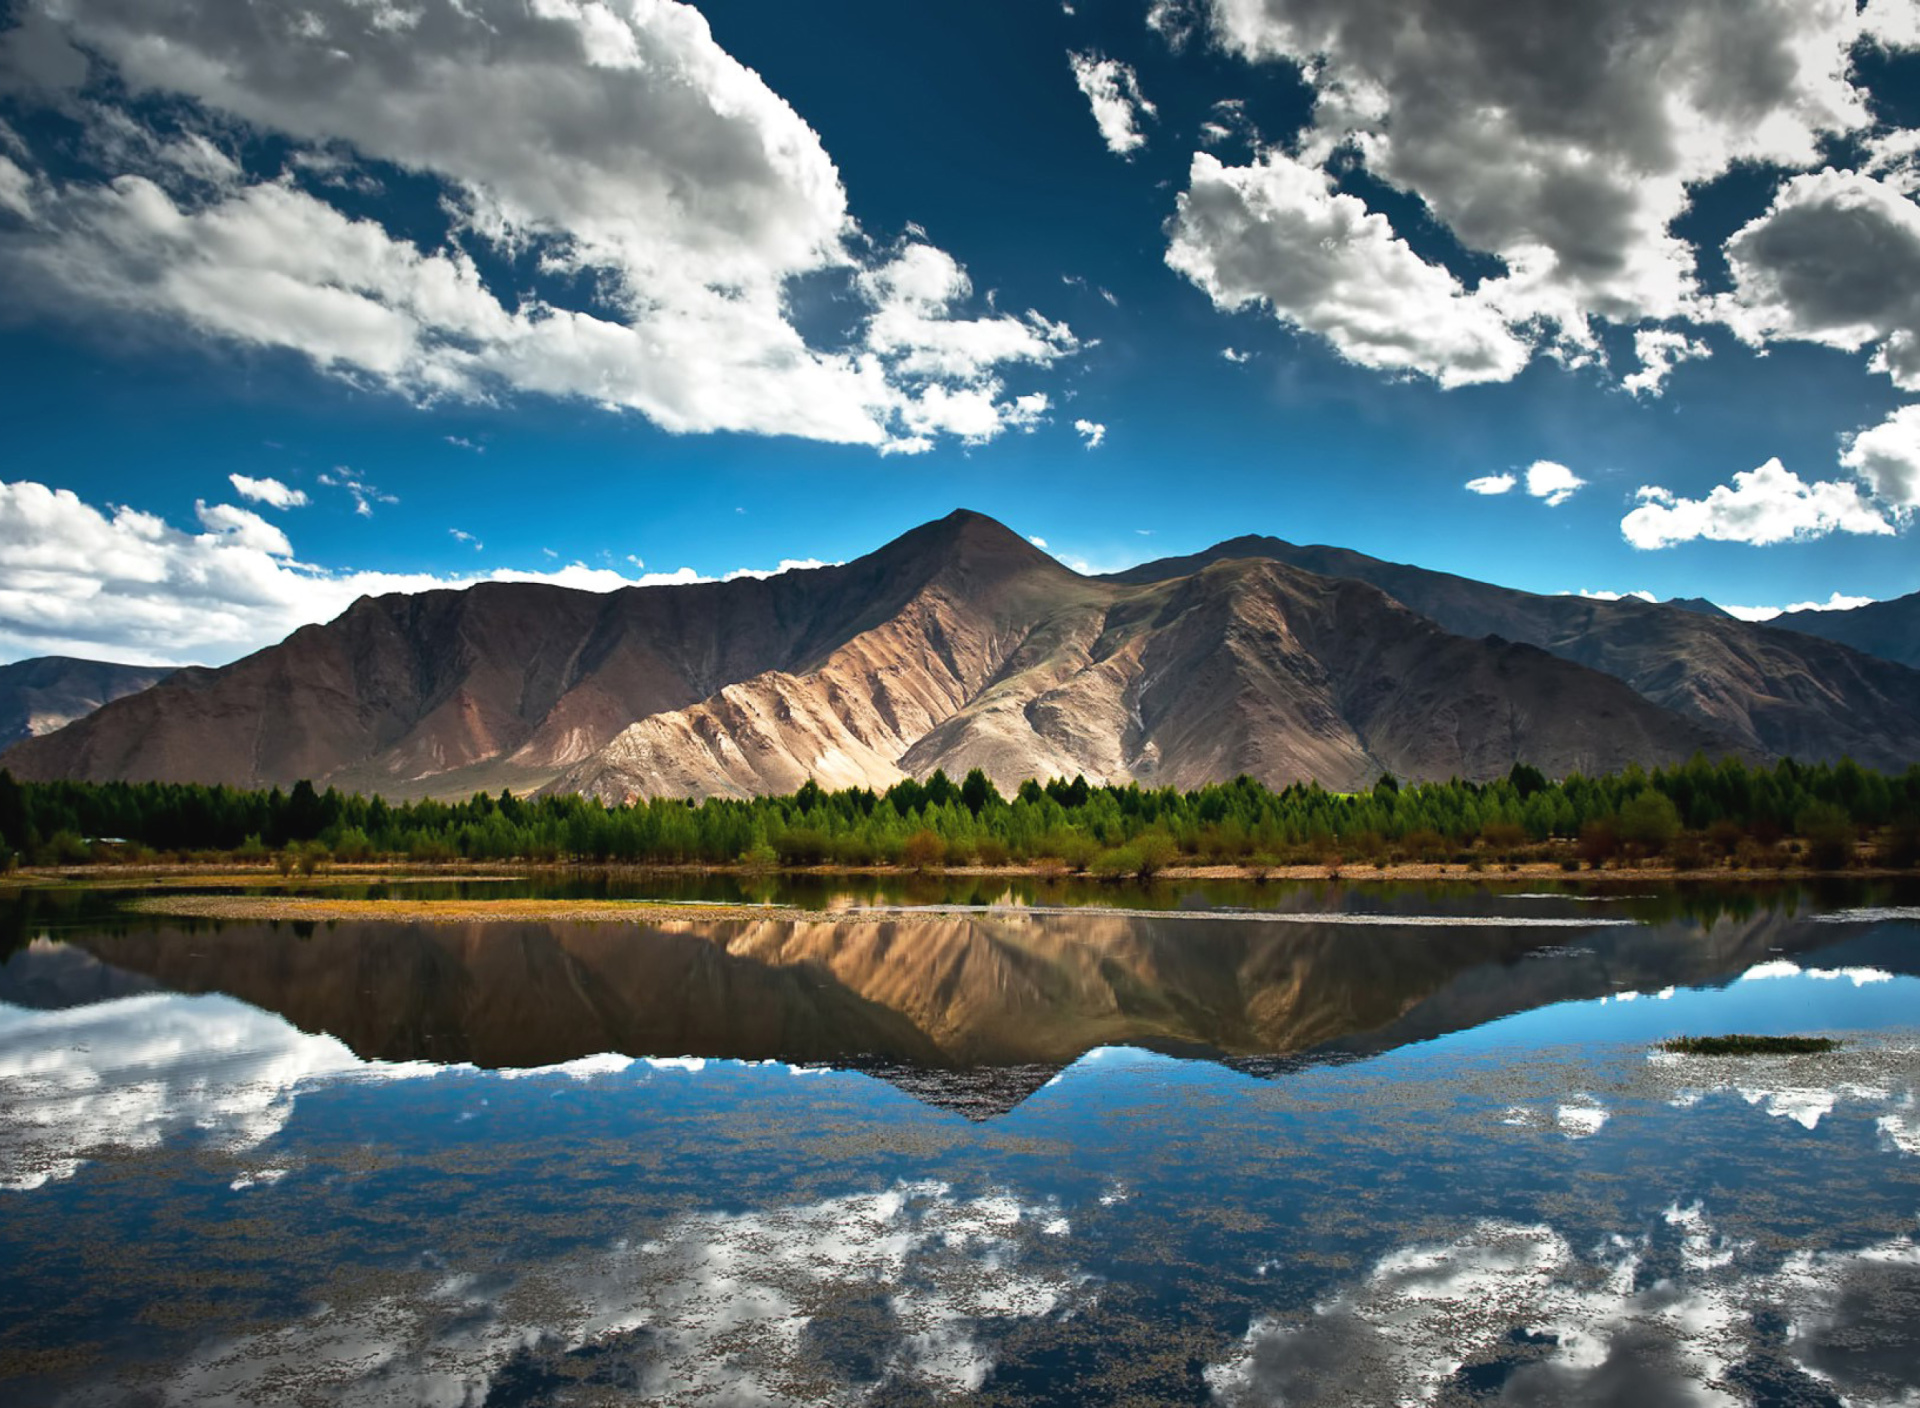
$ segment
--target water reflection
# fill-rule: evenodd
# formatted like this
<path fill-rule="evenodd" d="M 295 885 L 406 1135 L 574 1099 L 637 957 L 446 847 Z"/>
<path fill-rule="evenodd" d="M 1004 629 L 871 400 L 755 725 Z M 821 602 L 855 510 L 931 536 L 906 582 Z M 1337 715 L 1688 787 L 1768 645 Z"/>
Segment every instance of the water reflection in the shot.
<path fill-rule="evenodd" d="M 1 1398 L 24 1405 L 754 1403 L 1670 1404 L 1900 1403 L 1920 1393 L 1918 924 L 1877 909 L 1836 924 L 1777 910 L 1574 930 L 1005 913 L 670 926 L 392 925 L 65 928 L 29 941 L 0 968 Z M 1738 1059 L 1664 1055 L 1653 1043 L 1678 1031 L 1832 1030 L 1845 1044 L 1830 1055 Z M 1541 913 L 1611 908 L 1556 898 L 1479 900 Z M 1471 907 L 1377 898 L 1418 918 Z"/>
<path fill-rule="evenodd" d="M 0 1000 L 51 1007 L 149 987 L 188 993 L 222 992 L 283 1016 L 301 1031 L 330 1033 L 365 1059 L 541 1068 L 605 1052 L 847 1064 L 878 1070 L 1005 1073 L 985 1078 L 997 1109 L 1094 1046 L 1127 1044 L 1179 1054 L 1245 1059 L 1368 1054 L 1560 1002 L 1794 973 L 1836 974 L 1857 982 L 1913 965 L 1901 947 L 1876 937 L 1894 926 L 1813 924 L 1775 911 L 1703 926 L 1684 921 L 1541 929 L 1502 909 L 1498 921 L 1472 925 L 1460 914 L 1406 913 L 1356 929 L 1345 914 L 1282 924 L 1232 916 L 1007 912 L 639 925 L 510 923 L 178 926 L 157 922 L 140 931 L 31 946 L 0 967 Z"/>

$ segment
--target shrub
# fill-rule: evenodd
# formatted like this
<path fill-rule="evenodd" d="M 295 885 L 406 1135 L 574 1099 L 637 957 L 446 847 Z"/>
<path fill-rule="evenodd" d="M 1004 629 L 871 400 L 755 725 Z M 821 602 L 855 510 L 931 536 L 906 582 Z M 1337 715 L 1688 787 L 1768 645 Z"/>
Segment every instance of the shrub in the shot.
<path fill-rule="evenodd" d="M 936 833 L 927 829 L 920 829 L 909 836 L 902 849 L 901 862 L 912 870 L 925 870 L 940 866 L 944 863 L 947 853 L 947 843 Z"/>
<path fill-rule="evenodd" d="M 1912 868 L 1920 864 L 1920 818 L 1906 817 L 1897 820 L 1881 832 L 1877 842 L 1877 858 L 1880 865 L 1895 868 Z"/>
<path fill-rule="evenodd" d="M 807 827 L 795 827 L 783 833 L 774 843 L 774 847 L 783 865 L 794 867 L 819 865 L 827 860 L 831 847 L 830 838 L 820 831 Z"/>
<path fill-rule="evenodd" d="M 1795 830 L 1807 843 L 1807 865 L 1819 870 L 1834 870 L 1846 868 L 1852 862 L 1856 840 L 1854 826 L 1844 811 L 1829 803 L 1815 802 L 1806 807 L 1796 819 Z"/>
<path fill-rule="evenodd" d="M 988 836 L 980 839 L 975 846 L 975 858 L 978 864 L 985 867 L 1000 867 L 1008 864 L 1010 857 L 1010 850 L 1006 843 L 995 837 Z"/>
<path fill-rule="evenodd" d="M 1618 819 L 1618 831 L 1623 841 L 1657 855 L 1670 845 L 1681 829 L 1681 820 L 1675 804 L 1662 792 L 1649 788 L 1638 793 L 1621 806 Z"/>
<path fill-rule="evenodd" d="M 1582 826 L 1577 846 L 1579 857 L 1593 869 L 1598 870 L 1604 868 L 1605 864 L 1619 854 L 1620 846 L 1619 834 L 1611 821 L 1602 819 L 1589 822 Z"/>
<path fill-rule="evenodd" d="M 1090 866 L 1091 873 L 1097 878 L 1111 881 L 1125 879 L 1136 875 L 1141 871 L 1142 859 L 1138 850 L 1127 845 L 1100 851 Z"/>
<path fill-rule="evenodd" d="M 1178 847 L 1172 837 L 1163 832 L 1153 831 L 1140 835 L 1129 847 L 1137 858 L 1136 873 L 1143 879 L 1149 879 L 1173 860 L 1178 855 Z"/>

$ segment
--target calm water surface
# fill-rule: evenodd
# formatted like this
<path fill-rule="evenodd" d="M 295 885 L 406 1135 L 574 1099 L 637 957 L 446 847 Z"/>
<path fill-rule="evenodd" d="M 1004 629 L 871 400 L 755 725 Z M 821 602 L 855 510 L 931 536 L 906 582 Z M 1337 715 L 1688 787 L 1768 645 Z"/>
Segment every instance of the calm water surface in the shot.
<path fill-rule="evenodd" d="M 828 884 L 797 892 L 603 879 L 464 883 L 467 891 L 795 901 L 849 911 L 830 919 L 645 924 L 202 924 L 123 914 L 103 892 L 0 897 L 0 1397 L 9 1404 L 1186 1403 L 1903 1404 L 1920 1396 L 1920 891 L 1895 887 L 1572 894 L 1461 886 L 1179 887 L 1139 893 L 1043 886 Z M 1732 1032 L 1838 1034 L 1844 1048 L 1817 1058 L 1698 1059 L 1658 1052 L 1669 1035 Z"/>

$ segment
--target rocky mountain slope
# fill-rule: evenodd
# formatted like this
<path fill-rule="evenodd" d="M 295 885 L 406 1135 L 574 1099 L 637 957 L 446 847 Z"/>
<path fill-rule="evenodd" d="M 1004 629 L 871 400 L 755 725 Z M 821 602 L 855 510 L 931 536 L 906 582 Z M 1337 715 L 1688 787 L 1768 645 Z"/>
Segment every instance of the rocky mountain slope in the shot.
<path fill-rule="evenodd" d="M 810 776 L 827 786 L 886 786 L 904 776 L 982 767 L 1005 789 L 1032 775 L 1186 787 L 1244 772 L 1275 785 L 1312 778 L 1333 789 L 1364 787 L 1385 770 L 1406 778 L 1495 777 L 1523 759 L 1555 773 L 1677 761 L 1698 750 L 1758 757 L 1782 753 L 1903 766 L 1920 740 L 1920 673 L 1825 642 L 1670 607 L 1539 597 L 1341 552 L 1250 538 L 1104 580 L 1078 575 L 990 518 L 958 511 L 847 565 L 723 583 L 591 593 L 520 583 L 361 600 L 339 618 L 221 670 L 188 670 L 4 756 L 20 777 L 124 778 L 286 785 L 300 778 L 397 797 L 550 787 L 620 800 L 637 795 L 735 795 L 790 790 Z"/>
<path fill-rule="evenodd" d="M 1840 611 L 1806 611 L 1788 612 L 1765 623 L 1769 628 L 1796 632 L 1840 643 L 1861 652 L 1920 670 L 1920 591 L 1901 597 Z"/>
<path fill-rule="evenodd" d="M 32 658 L 0 666 L 0 748 L 23 739 L 49 734 L 117 699 L 146 689 L 173 672 L 167 667 L 135 666 L 57 656 Z"/>
<path fill-rule="evenodd" d="M 1325 576 L 1368 582 L 1446 630 L 1468 637 L 1494 635 L 1523 642 L 1620 679 L 1648 700 L 1707 726 L 1756 753 L 1818 760 L 1850 755 L 1864 765 L 1899 770 L 1920 759 L 1920 672 L 1835 643 L 1668 603 L 1539 595 L 1324 546 L 1299 546 L 1271 536 L 1231 539 L 1201 553 L 1144 564 L 1107 580 L 1136 585 L 1185 578 L 1210 562 L 1266 558 Z"/>

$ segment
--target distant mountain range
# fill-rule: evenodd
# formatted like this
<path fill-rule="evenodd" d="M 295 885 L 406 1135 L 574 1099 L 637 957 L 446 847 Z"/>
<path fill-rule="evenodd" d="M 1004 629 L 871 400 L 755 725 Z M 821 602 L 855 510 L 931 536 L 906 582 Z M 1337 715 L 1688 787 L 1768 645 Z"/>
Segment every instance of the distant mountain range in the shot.
<path fill-rule="evenodd" d="M 740 795 L 793 789 L 810 776 L 831 788 L 982 767 L 1005 788 L 1031 775 L 1187 787 L 1245 772 L 1274 785 L 1313 778 L 1336 790 L 1368 786 L 1377 776 L 1493 778 L 1523 759 L 1556 774 L 1679 761 L 1697 751 L 1757 759 L 1786 755 L 1900 769 L 1920 756 L 1920 670 L 1808 632 L 1844 612 L 1778 630 L 1679 604 L 1541 596 L 1331 549 L 1250 536 L 1104 578 L 1078 575 L 992 519 L 961 510 L 846 565 L 737 581 L 595 593 L 512 583 L 359 600 L 340 617 L 220 670 L 188 669 L 56 732 L 15 744 L 0 760 L 22 778 L 155 779 L 284 786 L 300 778 L 397 797 L 546 788 L 602 795 Z"/>
<path fill-rule="evenodd" d="M 49 734 L 117 699 L 142 691 L 173 672 L 168 668 L 124 665 L 49 655 L 0 666 L 0 748 L 26 738 Z"/>

